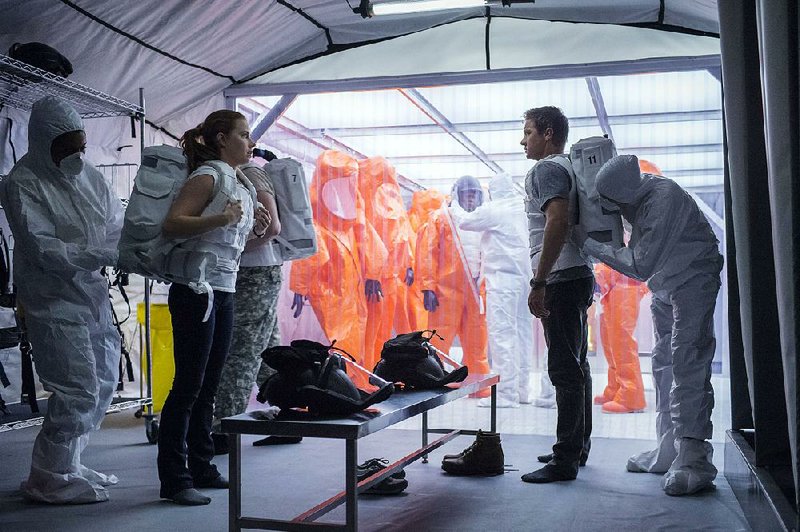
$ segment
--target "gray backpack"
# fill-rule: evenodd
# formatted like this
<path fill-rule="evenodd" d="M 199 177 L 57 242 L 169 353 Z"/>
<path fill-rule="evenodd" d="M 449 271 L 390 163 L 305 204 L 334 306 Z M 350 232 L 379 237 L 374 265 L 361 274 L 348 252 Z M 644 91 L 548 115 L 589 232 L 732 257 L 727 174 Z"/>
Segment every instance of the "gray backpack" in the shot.
<path fill-rule="evenodd" d="M 570 172 L 575 184 L 576 202 L 573 222 L 578 225 L 595 241 L 611 244 L 614 248 L 623 246 L 623 233 L 622 220 L 619 212 L 609 212 L 604 210 L 599 202 L 599 195 L 596 188 L 596 175 L 602 165 L 617 154 L 612 140 L 604 136 L 596 136 L 580 140 L 571 146 L 569 158 L 562 156 L 553 156 L 553 160 L 559 163 Z"/>
<path fill-rule="evenodd" d="M 300 259 L 314 255 L 317 251 L 317 244 L 312 212 L 308 192 L 308 186 L 302 166 L 297 160 L 287 158 L 273 160 L 264 165 L 264 169 L 270 178 L 276 193 L 276 202 L 281 225 L 281 233 L 274 238 L 280 247 L 280 252 L 284 261 Z"/>
<path fill-rule="evenodd" d="M 170 244 L 162 236 L 162 224 L 175 198 L 189 177 L 187 161 L 181 148 L 165 145 L 145 147 L 142 153 L 142 162 L 135 177 L 134 186 L 125 213 L 123 228 L 118 246 L 119 253 L 118 266 L 122 270 L 165 282 L 186 281 L 182 276 L 165 271 L 165 264 L 161 257 Z M 211 202 L 203 212 L 222 212 L 236 185 L 235 179 L 218 179 L 219 186 Z M 213 161 L 206 161 L 203 165 L 209 167 L 222 178 L 225 172 Z M 198 258 L 204 262 L 199 265 L 191 265 L 191 269 L 203 268 L 214 261 L 212 256 L 206 259 Z M 255 199 L 255 191 L 247 182 L 251 194 Z M 175 239 L 176 243 L 186 239 Z"/>

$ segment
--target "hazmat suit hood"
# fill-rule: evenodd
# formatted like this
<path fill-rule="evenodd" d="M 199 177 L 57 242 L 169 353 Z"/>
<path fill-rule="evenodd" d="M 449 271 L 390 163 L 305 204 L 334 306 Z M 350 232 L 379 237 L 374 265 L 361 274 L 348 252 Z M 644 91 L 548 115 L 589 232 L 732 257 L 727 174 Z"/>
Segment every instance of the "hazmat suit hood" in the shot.
<path fill-rule="evenodd" d="M 394 167 L 384 157 L 373 157 L 358 161 L 358 188 L 364 201 L 367 219 L 373 222 L 377 219 L 397 220 L 403 218 L 406 214 Z"/>
<path fill-rule="evenodd" d="M 413 229 L 416 233 L 426 223 L 433 212 L 439 209 L 446 200 L 445 194 L 435 189 L 427 189 L 414 192 L 412 196 L 412 204 L 409 213 L 409 218 Z"/>
<path fill-rule="evenodd" d="M 394 168 L 385 158 L 379 156 L 358 160 L 358 180 L 359 190 L 364 200 L 367 220 L 373 227 L 386 247 L 389 254 L 386 266 L 382 273 L 384 277 L 404 274 L 407 268 L 413 267 L 413 254 L 409 243 L 413 233 L 408 218 Z"/>
<path fill-rule="evenodd" d="M 621 155 L 612 158 L 604 164 L 598 172 L 596 180 L 596 186 L 599 194 L 619 204 L 635 204 L 642 198 L 648 187 L 646 185 L 649 180 L 649 174 L 641 174 L 638 158 L 634 155 Z"/>
<path fill-rule="evenodd" d="M 643 159 L 639 159 L 639 165 L 640 169 L 643 174 L 650 174 L 663 177 L 663 174 L 660 169 L 657 165 L 649 161 Z"/>
<path fill-rule="evenodd" d="M 452 193 L 453 200 L 457 203 L 459 202 L 458 194 L 465 191 L 474 190 L 479 192 L 478 205 L 479 206 L 484 202 L 483 194 L 483 190 L 478 180 L 474 176 L 465 175 L 458 179 L 453 186 Z"/>
<path fill-rule="evenodd" d="M 489 192 L 492 200 L 515 198 L 519 196 L 514 189 L 514 182 L 510 175 L 504 173 L 495 175 L 489 182 Z"/>
<path fill-rule="evenodd" d="M 82 119 L 74 108 L 64 101 L 56 97 L 48 96 L 38 101 L 33 105 L 29 121 L 28 132 L 29 152 L 28 165 L 40 178 L 65 178 L 65 176 L 52 160 L 51 151 L 52 142 L 60 135 L 74 131 L 80 131 L 84 130 Z"/>
<path fill-rule="evenodd" d="M 363 198 L 358 190 L 358 164 L 356 160 L 347 154 L 333 150 L 325 150 L 318 157 L 310 189 L 310 200 L 314 214 L 315 221 L 325 228 L 335 231 L 345 231 L 358 224 L 363 225 L 365 220 L 365 206 Z"/>

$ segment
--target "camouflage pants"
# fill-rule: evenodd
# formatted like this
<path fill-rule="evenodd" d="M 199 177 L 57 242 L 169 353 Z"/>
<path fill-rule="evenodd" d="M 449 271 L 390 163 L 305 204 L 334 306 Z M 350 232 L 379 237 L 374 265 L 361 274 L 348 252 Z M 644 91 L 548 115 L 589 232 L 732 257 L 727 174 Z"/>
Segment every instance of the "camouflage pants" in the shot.
<path fill-rule="evenodd" d="M 256 382 L 257 374 L 259 384 L 274 371 L 262 362 L 260 355 L 264 349 L 281 344 L 277 316 L 277 304 L 281 283 L 281 266 L 242 267 L 238 272 L 235 297 L 235 308 L 231 348 L 223 369 L 217 392 L 214 413 L 215 421 L 245 412 L 253 386 Z"/>

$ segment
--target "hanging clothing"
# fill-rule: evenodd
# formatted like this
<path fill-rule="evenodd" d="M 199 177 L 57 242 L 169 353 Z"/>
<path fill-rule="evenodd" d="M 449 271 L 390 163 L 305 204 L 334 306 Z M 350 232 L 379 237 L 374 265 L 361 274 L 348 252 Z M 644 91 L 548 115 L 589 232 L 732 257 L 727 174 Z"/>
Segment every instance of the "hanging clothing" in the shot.
<path fill-rule="evenodd" d="M 290 279 L 290 288 L 296 294 L 306 295 L 329 341 L 336 341 L 336 346 L 349 352 L 362 366 L 364 362 L 367 309 L 363 279 L 379 280 L 387 257 L 387 251 L 380 237 L 366 219 L 364 201 L 358 190 L 358 162 L 348 155 L 331 149 L 320 153 L 311 184 L 310 195 L 318 244 L 318 252 L 310 257 L 293 262 Z"/>
<path fill-rule="evenodd" d="M 459 337 L 463 353 L 462 364 L 467 365 L 471 374 L 486 374 L 490 372 L 487 355 L 487 329 L 485 312 L 485 292 L 479 278 L 481 257 L 480 238 L 476 233 L 458 230 L 459 216 L 466 212 L 457 206 L 457 191 L 452 206 L 444 206 L 434 213 L 419 235 L 417 245 L 417 264 L 419 272 L 420 290 L 433 292 L 439 304 L 438 308 L 428 313 L 428 328 L 436 330 L 445 340 L 434 337 L 431 342 L 444 352 L 449 352 L 455 337 Z"/>
<path fill-rule="evenodd" d="M 406 304 L 408 321 L 412 330 L 423 330 L 428 328 L 428 313 L 424 307 L 423 297 L 420 287 L 421 283 L 418 247 L 419 236 L 424 226 L 430 219 L 433 213 L 441 208 L 446 199 L 444 194 L 434 189 L 415 191 L 412 196 L 412 201 L 408 213 L 409 220 L 413 234 L 411 241 L 414 260 L 415 280 L 414 284 L 406 290 Z"/>
<path fill-rule="evenodd" d="M 395 170 L 384 157 L 373 157 L 358 161 L 358 186 L 360 194 L 364 199 L 366 219 L 375 229 L 388 253 L 385 267 L 381 271 L 380 280 L 383 296 L 382 301 L 367 301 L 368 316 L 365 335 L 364 366 L 371 371 L 379 359 L 384 342 L 391 338 L 397 309 L 405 303 L 405 279 L 408 269 L 413 267 L 413 258 L 411 241 L 413 233 L 403 202 Z M 400 324 L 407 330 L 397 330 L 397 334 L 411 332 L 410 325 Z"/>

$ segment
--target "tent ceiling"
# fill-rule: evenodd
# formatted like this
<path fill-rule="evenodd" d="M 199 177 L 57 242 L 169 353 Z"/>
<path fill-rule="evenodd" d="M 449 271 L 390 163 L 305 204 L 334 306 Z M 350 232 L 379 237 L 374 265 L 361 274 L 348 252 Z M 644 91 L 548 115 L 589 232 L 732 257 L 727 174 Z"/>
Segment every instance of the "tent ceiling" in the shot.
<path fill-rule="evenodd" d="M 204 111 L 202 103 L 232 84 L 296 62 L 364 44 L 432 29 L 448 33 L 451 22 L 462 21 L 479 33 L 470 36 L 471 42 L 483 43 L 486 10 L 456 10 L 362 20 L 344 0 L 298 0 L 225 2 L 210 0 L 139 0 L 135 2 L 100 2 L 93 0 L 4 0 L 0 5 L 0 51 L 17 42 L 41 41 L 57 48 L 72 61 L 76 71 L 71 79 L 128 101 L 137 101 L 137 88 L 144 87 L 148 105 L 148 118 L 157 125 L 170 127 L 170 121 L 186 120 L 186 112 L 196 107 Z M 649 26 L 689 33 L 718 33 L 716 1 L 672 0 L 666 3 L 659 0 L 538 0 L 533 4 L 491 8 L 491 25 L 522 24 L 536 19 Z M 599 59 L 591 50 L 606 48 L 591 40 L 578 43 L 584 52 L 575 49 L 572 40 L 568 47 L 548 45 L 555 56 L 569 51 Z M 443 64 L 463 68 L 458 61 L 470 61 L 468 68 L 474 67 L 474 54 L 462 58 L 459 49 L 451 48 Z M 435 50 L 413 50 L 415 58 L 434 54 Z M 527 33 L 521 30 L 506 37 L 513 41 Z M 708 37 L 673 34 L 682 38 L 703 40 Z M 503 58 L 496 55 L 494 68 L 503 64 Z M 494 41 L 505 38 L 495 32 Z"/>
<path fill-rule="evenodd" d="M 318 80 L 360 79 L 477 71 L 494 70 L 551 67 L 563 65 L 579 65 L 674 57 L 695 57 L 719 54 L 719 39 L 642 28 L 602 24 L 584 24 L 499 18 L 487 25 L 485 19 L 471 19 L 432 28 L 425 31 L 321 57 L 274 71 L 247 81 L 246 85 L 266 85 L 265 91 L 276 90 L 267 86 L 282 83 L 305 83 Z"/>

